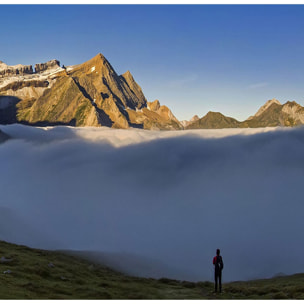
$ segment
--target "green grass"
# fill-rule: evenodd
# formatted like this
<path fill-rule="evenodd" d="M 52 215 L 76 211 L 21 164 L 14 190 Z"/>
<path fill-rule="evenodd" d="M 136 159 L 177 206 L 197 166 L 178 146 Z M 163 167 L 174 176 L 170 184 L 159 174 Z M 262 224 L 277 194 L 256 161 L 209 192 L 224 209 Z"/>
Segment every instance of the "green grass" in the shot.
<path fill-rule="evenodd" d="M 266 280 L 261 280 L 242 282 L 235 282 L 223 284 L 223 294 L 213 294 L 213 282 L 195 282 L 180 281 L 164 278 L 160 280 L 127 276 L 103 266 L 91 263 L 83 259 L 57 252 L 33 249 L 0 241 L 0 256 L 13 259 L 10 263 L 0 263 L 0 299 L 304 299 L 304 274 L 282 277 Z M 11 270 L 11 274 L 3 274 L 7 270 Z M 49 267 L 50 262 L 55 267 Z"/>

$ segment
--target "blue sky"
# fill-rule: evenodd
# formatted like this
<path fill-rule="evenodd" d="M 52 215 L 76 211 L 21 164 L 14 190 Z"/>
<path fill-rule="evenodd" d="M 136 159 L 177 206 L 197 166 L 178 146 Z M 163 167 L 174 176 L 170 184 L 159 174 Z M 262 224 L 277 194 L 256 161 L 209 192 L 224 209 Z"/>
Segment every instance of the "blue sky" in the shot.
<path fill-rule="evenodd" d="M 179 119 L 189 119 L 196 114 L 202 117 L 210 110 L 242 120 L 253 114 L 269 99 L 276 98 L 282 103 L 292 99 L 304 106 L 304 5 L 158 5 L 0 5 L 0 26 L 1 32 L 0 59 L 9 65 L 22 64 L 32 64 L 57 59 L 66 66 L 84 62 L 100 52 L 109 60 L 117 73 L 122 74 L 128 69 L 142 88 L 149 102 L 159 98 L 161 104 L 167 105 Z"/>

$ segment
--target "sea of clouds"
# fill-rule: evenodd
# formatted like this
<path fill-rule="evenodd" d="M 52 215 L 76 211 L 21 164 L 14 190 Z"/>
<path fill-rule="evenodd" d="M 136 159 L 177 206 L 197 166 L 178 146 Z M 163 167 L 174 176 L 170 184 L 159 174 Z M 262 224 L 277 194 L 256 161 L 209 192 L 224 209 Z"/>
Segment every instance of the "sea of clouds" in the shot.
<path fill-rule="evenodd" d="M 213 280 L 212 259 L 217 248 L 221 249 L 224 262 L 223 281 L 270 277 L 278 273 L 290 274 L 304 271 L 303 250 L 304 178 L 304 128 L 275 128 L 173 131 L 117 130 L 105 128 L 78 128 L 62 127 L 38 128 L 17 125 L 0 125 L 1 130 L 10 135 L 11 139 L 0 145 L 0 239 L 39 248 L 52 249 L 63 249 L 100 252 L 117 258 L 129 272 L 144 276 L 165 277 L 198 281 Z"/>

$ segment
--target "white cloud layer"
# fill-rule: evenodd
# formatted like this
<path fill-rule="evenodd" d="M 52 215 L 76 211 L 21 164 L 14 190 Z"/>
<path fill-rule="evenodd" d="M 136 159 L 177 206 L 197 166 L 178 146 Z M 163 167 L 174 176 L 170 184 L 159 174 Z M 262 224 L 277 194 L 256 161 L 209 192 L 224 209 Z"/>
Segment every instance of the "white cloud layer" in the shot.
<path fill-rule="evenodd" d="M 288 273 L 304 272 L 302 232 L 303 224 L 304 129 L 237 129 L 164 132 L 137 130 L 116 130 L 104 128 L 72 128 L 66 127 L 36 128 L 19 125 L 0 126 L 4 132 L 15 138 L 0 145 L 1 168 L 0 173 L 0 239 L 42 248 L 57 249 L 90 250 L 140 256 L 144 259 L 156 260 L 168 267 L 153 276 L 165 276 L 191 280 L 212 280 L 212 261 L 216 248 L 221 248 L 225 266 L 223 276 L 224 281 L 237 280 L 271 276 L 279 272 Z"/>

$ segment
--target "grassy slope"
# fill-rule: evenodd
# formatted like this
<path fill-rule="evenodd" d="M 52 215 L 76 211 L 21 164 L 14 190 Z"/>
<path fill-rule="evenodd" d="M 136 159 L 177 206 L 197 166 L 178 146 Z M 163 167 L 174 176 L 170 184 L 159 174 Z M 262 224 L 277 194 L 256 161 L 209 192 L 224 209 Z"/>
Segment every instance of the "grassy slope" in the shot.
<path fill-rule="evenodd" d="M 159 280 L 130 277 L 98 265 L 94 265 L 87 261 L 57 252 L 41 250 L 15 245 L 0 241 L 0 256 L 14 259 L 10 262 L 0 264 L 0 299 L 232 299 L 299 298 L 304 299 L 304 274 L 265 280 L 227 283 L 223 285 L 224 292 L 218 296 L 213 293 L 213 284 L 209 282 L 201 282 L 197 283 L 164 279 Z M 9 269 L 11 274 L 3 274 Z M 50 267 L 48 263 L 52 263 L 55 267 Z"/>

